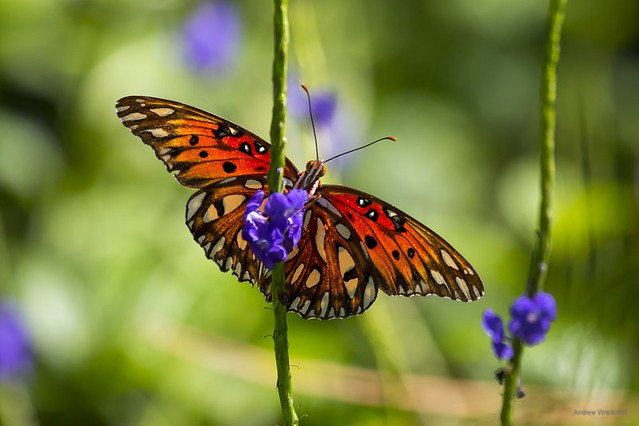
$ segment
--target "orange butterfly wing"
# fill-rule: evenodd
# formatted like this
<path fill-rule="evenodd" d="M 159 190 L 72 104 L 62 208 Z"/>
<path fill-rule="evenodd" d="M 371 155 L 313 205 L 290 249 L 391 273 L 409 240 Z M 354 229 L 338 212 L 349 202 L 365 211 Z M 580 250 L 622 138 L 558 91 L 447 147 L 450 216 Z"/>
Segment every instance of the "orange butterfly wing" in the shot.
<path fill-rule="evenodd" d="M 195 188 L 201 188 L 211 183 L 233 176 L 255 174 L 266 175 L 269 167 L 271 145 L 252 133 L 222 118 L 190 106 L 169 100 L 140 96 L 130 96 L 120 99 L 116 104 L 116 112 L 122 123 L 154 150 L 157 156 L 175 176 L 182 185 Z M 292 181 L 297 178 L 298 172 L 294 165 L 287 159 L 283 176 Z"/>

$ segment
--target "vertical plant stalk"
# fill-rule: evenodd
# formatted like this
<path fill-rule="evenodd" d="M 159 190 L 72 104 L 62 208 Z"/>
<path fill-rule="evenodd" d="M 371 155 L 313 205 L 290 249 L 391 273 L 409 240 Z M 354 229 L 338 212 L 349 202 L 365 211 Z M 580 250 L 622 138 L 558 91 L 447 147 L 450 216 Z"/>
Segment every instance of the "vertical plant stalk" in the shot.
<path fill-rule="evenodd" d="M 539 213 L 538 235 L 532 256 L 526 286 L 527 295 L 532 298 L 543 285 L 546 274 L 551 248 L 551 232 L 553 215 L 555 175 L 555 141 L 556 119 L 557 66 L 560 55 L 561 30 L 564 18 L 564 12 L 567 0 L 550 0 L 548 11 L 543 69 L 540 91 L 540 104 L 541 108 L 540 123 L 540 161 L 541 199 Z M 514 399 L 516 395 L 523 353 L 523 345 L 519 339 L 515 339 L 513 343 L 514 354 L 505 377 L 501 416 L 501 425 L 512 425 L 512 408 Z"/>
<path fill-rule="evenodd" d="M 288 0 L 274 0 L 274 55 L 272 75 L 273 85 L 273 105 L 270 135 L 272 145 L 270 169 L 268 174 L 269 192 L 281 192 L 283 187 L 282 182 L 282 173 L 285 163 L 285 140 L 284 133 L 286 118 L 286 82 L 289 35 L 287 8 Z M 282 303 L 280 294 L 284 291 L 284 262 L 277 263 L 272 273 L 271 290 L 274 315 L 274 327 L 273 338 L 278 378 L 277 386 L 284 423 L 286 426 L 298 424 L 298 418 L 294 407 L 288 349 L 287 324 L 287 307 Z"/>

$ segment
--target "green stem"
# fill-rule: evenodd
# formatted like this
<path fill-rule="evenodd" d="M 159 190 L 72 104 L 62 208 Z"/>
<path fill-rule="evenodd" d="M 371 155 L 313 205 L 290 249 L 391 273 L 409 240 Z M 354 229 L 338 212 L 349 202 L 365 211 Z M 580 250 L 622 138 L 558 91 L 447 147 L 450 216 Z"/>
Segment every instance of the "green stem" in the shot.
<path fill-rule="evenodd" d="M 536 247 L 531 262 L 527 284 L 527 294 L 532 297 L 543 285 L 551 249 L 551 234 L 553 207 L 554 202 L 553 197 L 555 178 L 555 146 L 557 67 L 560 54 L 561 29 L 564 18 L 564 11 L 567 0 L 551 0 L 549 6 L 543 72 L 540 90 L 541 112 L 540 117 L 541 123 L 540 142 L 541 200 L 539 214 L 539 230 Z"/>
<path fill-rule="evenodd" d="M 540 90 L 541 112 L 540 152 L 541 190 L 541 199 L 539 213 L 539 229 L 535 246 L 532 256 L 526 287 L 526 293 L 532 298 L 543 285 L 548 265 L 551 248 L 551 235 L 553 207 L 553 194 L 555 182 L 555 157 L 556 103 L 557 69 L 560 53 L 561 30 L 564 18 L 564 12 L 567 0 L 550 0 L 548 12 L 545 49 L 542 78 Z M 519 339 L 515 339 L 513 343 L 514 354 L 505 377 L 501 416 L 501 425 L 512 425 L 512 404 L 516 394 L 523 352 L 523 345 Z"/>
<path fill-rule="evenodd" d="M 282 181 L 282 173 L 285 163 L 285 139 L 284 134 L 286 114 L 286 79 L 289 36 L 287 9 L 288 4 L 287 0 L 275 0 L 274 25 L 273 96 L 273 106 L 270 136 L 272 144 L 270 169 L 268 174 L 269 188 L 270 192 L 281 192 L 283 188 Z M 277 386 L 283 418 L 285 425 L 298 425 L 298 418 L 294 406 L 288 348 L 287 325 L 286 317 L 288 308 L 282 303 L 280 296 L 283 292 L 285 280 L 284 271 L 284 262 L 277 263 L 272 273 L 271 288 L 274 316 L 274 327 L 273 338 L 278 378 Z"/>

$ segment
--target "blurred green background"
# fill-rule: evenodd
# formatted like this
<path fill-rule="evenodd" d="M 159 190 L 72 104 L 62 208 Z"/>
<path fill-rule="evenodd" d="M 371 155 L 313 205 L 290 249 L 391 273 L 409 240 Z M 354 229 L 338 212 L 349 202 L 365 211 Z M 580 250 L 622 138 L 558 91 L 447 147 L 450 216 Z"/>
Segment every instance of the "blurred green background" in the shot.
<path fill-rule="evenodd" d="M 266 138 L 271 114 L 272 3 L 243 0 L 230 4 L 235 31 L 218 22 L 207 27 L 212 36 L 232 47 L 214 67 L 195 66 L 185 53 L 184 26 L 203 7 L 200 2 L 167 0 L 157 2 L 8 0 L 0 3 L 0 298 L 17 304 L 35 349 L 33 368 L 19 378 L 0 384 L 0 415 L 6 425 L 266 425 L 280 423 L 271 339 L 272 313 L 259 291 L 219 271 L 193 240 L 182 219 L 190 190 L 179 186 L 145 145 L 118 123 L 113 103 L 122 96 L 137 94 L 170 98 L 217 113 Z M 492 376 L 499 365 L 480 326 L 481 312 L 489 307 L 506 316 L 509 304 L 523 291 L 534 236 L 538 198 L 538 93 L 547 2 L 538 0 L 438 1 L 291 0 L 291 73 L 315 92 L 332 93 L 337 101 L 334 116 L 320 130 L 320 151 L 324 157 L 389 134 L 400 140 L 361 151 L 330 167 L 325 182 L 338 182 L 375 194 L 429 225 L 462 252 L 483 277 L 487 294 L 478 303 L 464 304 L 432 298 L 391 298 L 381 294 L 365 316 L 321 323 L 288 316 L 296 409 L 305 425 L 373 425 L 496 424 L 502 391 Z M 520 424 L 637 424 L 639 420 L 639 316 L 636 304 L 639 297 L 639 3 L 634 0 L 568 2 L 558 81 L 557 196 L 552 257 L 545 289 L 556 296 L 559 315 L 544 344 L 526 351 L 522 383 L 528 395 L 515 406 Z M 299 167 L 315 155 L 310 129 L 304 113 L 288 121 L 288 154 Z M 583 418 L 573 412 L 584 409 L 627 409 L 626 415 Z"/>

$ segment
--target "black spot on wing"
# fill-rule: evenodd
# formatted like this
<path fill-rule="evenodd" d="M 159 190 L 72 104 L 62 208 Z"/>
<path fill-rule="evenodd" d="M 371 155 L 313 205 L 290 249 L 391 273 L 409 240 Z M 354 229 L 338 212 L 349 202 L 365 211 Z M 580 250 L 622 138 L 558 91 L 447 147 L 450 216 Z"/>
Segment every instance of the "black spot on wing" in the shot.
<path fill-rule="evenodd" d="M 376 239 L 369 235 L 366 235 L 365 238 L 365 242 L 366 246 L 370 249 L 374 249 L 377 245 L 378 244 L 376 240 Z"/>
<path fill-rule="evenodd" d="M 227 161 L 228 162 L 224 162 L 222 166 L 223 170 L 227 173 L 232 173 L 236 171 L 237 167 L 234 163 Z"/>

